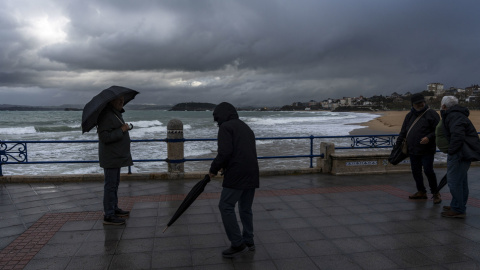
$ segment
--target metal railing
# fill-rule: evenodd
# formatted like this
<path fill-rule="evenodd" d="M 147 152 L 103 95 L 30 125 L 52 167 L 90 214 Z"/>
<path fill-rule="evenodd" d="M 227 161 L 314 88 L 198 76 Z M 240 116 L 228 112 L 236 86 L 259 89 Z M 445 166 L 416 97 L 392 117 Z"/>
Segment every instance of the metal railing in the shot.
<path fill-rule="evenodd" d="M 297 158 L 310 158 L 310 168 L 313 168 L 313 159 L 317 157 L 323 157 L 323 154 L 314 154 L 314 140 L 319 139 L 323 140 L 330 139 L 350 139 L 350 146 L 345 146 L 335 147 L 335 149 L 357 149 L 380 148 L 391 148 L 395 143 L 398 134 L 387 134 L 383 135 L 362 135 L 340 136 L 319 136 L 289 137 L 272 137 L 256 138 L 256 140 L 309 140 L 309 153 L 295 155 L 273 156 L 259 156 L 258 159 L 274 159 Z M 31 161 L 29 159 L 28 146 L 31 144 L 48 144 L 91 143 L 98 143 L 98 140 L 51 140 L 47 141 L 0 141 L 0 176 L 3 176 L 2 165 L 23 164 L 42 164 L 67 163 L 71 164 L 78 163 L 98 163 L 98 160 L 63 160 Z M 215 158 L 194 158 L 175 160 L 163 159 L 134 159 L 133 162 L 162 162 L 179 163 L 197 161 L 210 161 Z M 146 140 L 131 140 L 132 143 L 151 142 L 163 142 L 167 143 L 174 142 L 216 141 L 218 139 L 179 139 L 175 140 L 169 139 L 150 139 Z M 131 173 L 131 168 L 129 167 L 127 172 Z"/>

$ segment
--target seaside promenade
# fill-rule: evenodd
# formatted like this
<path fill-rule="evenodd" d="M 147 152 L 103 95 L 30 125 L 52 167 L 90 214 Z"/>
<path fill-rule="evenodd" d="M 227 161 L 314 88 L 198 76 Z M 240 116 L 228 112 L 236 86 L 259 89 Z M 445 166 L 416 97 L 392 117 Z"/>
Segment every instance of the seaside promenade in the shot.
<path fill-rule="evenodd" d="M 261 177 L 261 187 L 257 191 L 254 203 L 254 218 L 256 249 L 230 259 L 222 258 L 221 253 L 228 245 L 217 206 L 221 188 L 220 178 L 214 178 L 199 199 L 163 234 L 166 224 L 192 186 L 200 179 L 124 181 L 119 185 L 120 207 L 132 211 L 125 226 L 103 226 L 102 221 L 103 186 L 101 182 L 39 183 L 32 184 L 10 183 L 0 185 L 0 269 L 263 269 L 480 269 L 480 167 L 472 167 L 469 172 L 470 186 L 470 198 L 465 219 L 452 219 L 440 217 L 442 206 L 449 205 L 450 198 L 448 186 L 441 191 L 443 203 L 435 206 L 431 200 L 410 201 L 407 196 L 415 191 L 415 185 L 410 173 L 340 176 L 325 174 L 307 174 Z M 445 174 L 445 168 L 437 168 L 436 172 L 439 179 Z"/>

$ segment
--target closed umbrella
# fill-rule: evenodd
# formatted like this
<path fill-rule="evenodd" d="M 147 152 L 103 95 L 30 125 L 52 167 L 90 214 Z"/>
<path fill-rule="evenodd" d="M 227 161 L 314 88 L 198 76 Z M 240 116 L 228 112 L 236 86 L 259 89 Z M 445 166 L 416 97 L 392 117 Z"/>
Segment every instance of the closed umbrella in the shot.
<path fill-rule="evenodd" d="M 167 225 L 163 232 L 165 232 L 168 228 L 170 226 L 180 217 L 197 198 L 204 190 L 205 186 L 210 182 L 210 177 L 207 173 L 204 178 L 196 184 L 186 196 L 184 200 L 170 220 Z"/>
<path fill-rule="evenodd" d="M 447 174 L 445 174 L 439 183 L 437 188 L 437 192 L 441 192 L 440 191 L 447 183 Z"/>
<path fill-rule="evenodd" d="M 133 99 L 140 92 L 125 87 L 119 86 L 111 86 L 100 93 L 94 97 L 85 106 L 83 110 L 82 117 L 82 133 L 88 132 L 97 125 L 98 117 L 102 111 L 110 101 L 112 101 L 122 96 L 124 97 L 124 105 Z"/>

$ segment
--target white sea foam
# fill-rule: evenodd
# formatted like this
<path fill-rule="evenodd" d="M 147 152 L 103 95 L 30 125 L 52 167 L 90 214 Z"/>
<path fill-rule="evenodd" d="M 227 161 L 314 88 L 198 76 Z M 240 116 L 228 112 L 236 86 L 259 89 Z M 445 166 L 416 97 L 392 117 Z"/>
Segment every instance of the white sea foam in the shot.
<path fill-rule="evenodd" d="M 134 127 L 145 128 L 151 127 L 162 126 L 163 124 L 163 123 L 157 120 L 152 120 L 154 121 L 138 121 L 130 122 Z"/>
<path fill-rule="evenodd" d="M 0 135 L 16 135 L 33 134 L 37 133 L 37 132 L 33 126 L 28 126 L 30 127 L 16 127 L 4 128 L 0 128 Z"/>
<path fill-rule="evenodd" d="M 136 127 L 135 124 L 133 129 L 129 131 L 130 137 L 133 139 L 142 139 L 151 138 L 151 137 L 156 135 L 160 136 L 165 137 L 167 132 L 167 127 L 165 126 L 155 126 L 144 128 Z"/>

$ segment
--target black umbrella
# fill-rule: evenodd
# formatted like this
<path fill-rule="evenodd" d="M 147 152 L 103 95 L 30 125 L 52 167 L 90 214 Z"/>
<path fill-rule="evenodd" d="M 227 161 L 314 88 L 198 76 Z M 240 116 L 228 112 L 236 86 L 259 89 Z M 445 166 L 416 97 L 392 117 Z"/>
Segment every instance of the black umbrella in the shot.
<path fill-rule="evenodd" d="M 439 183 L 437 188 L 437 192 L 441 192 L 440 191 L 447 183 L 447 174 L 445 174 Z"/>
<path fill-rule="evenodd" d="M 197 198 L 204 190 L 204 189 L 208 182 L 210 182 L 210 178 L 208 174 L 206 174 L 204 178 L 196 184 L 186 196 L 184 200 L 170 220 L 167 225 L 163 232 L 165 232 L 168 228 L 170 226 L 180 217 Z"/>
<path fill-rule="evenodd" d="M 139 92 L 125 87 L 117 86 L 111 86 L 100 93 L 94 97 L 85 106 L 83 110 L 82 117 L 82 133 L 88 132 L 97 125 L 97 120 L 99 115 L 109 102 L 114 100 L 119 97 L 124 96 L 124 104 L 126 104 L 133 99 Z"/>

